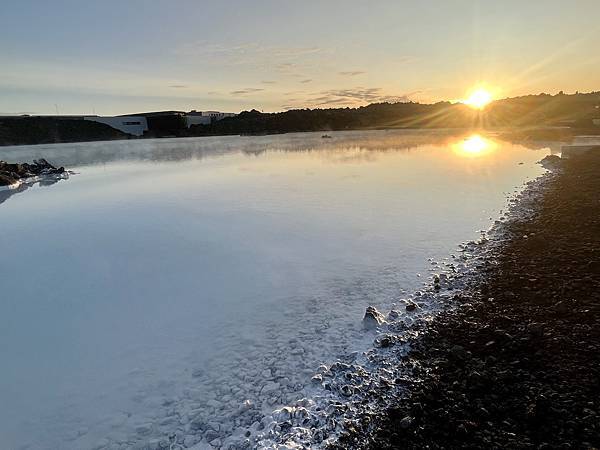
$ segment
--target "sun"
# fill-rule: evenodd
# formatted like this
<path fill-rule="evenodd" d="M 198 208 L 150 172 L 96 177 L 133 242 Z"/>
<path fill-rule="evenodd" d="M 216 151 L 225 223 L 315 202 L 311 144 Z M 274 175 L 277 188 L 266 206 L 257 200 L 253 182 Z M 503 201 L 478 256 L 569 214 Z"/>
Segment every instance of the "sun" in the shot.
<path fill-rule="evenodd" d="M 492 94 L 487 90 L 483 88 L 479 88 L 474 90 L 464 102 L 466 104 L 475 109 L 482 109 L 490 103 L 493 99 Z"/>

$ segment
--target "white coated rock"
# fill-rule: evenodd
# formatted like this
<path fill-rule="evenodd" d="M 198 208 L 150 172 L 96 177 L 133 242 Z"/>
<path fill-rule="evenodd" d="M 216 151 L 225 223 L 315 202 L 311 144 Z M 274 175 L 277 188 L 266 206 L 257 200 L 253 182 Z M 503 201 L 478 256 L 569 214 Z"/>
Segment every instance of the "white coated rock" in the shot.
<path fill-rule="evenodd" d="M 365 315 L 363 319 L 363 327 L 367 330 L 372 330 L 380 326 L 385 323 L 385 318 L 375 307 L 369 306 L 366 310 Z"/>

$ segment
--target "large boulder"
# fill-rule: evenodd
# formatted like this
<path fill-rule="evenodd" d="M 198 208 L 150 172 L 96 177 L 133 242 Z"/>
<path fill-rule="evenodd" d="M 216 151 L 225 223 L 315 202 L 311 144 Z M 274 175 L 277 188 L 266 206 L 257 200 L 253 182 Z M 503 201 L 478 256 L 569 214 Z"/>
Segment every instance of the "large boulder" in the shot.
<path fill-rule="evenodd" d="M 560 169 L 562 166 L 563 162 L 562 158 L 556 155 L 547 155 L 540 161 L 539 162 L 545 169 L 553 171 Z"/>
<path fill-rule="evenodd" d="M 0 186 L 8 186 L 12 185 L 17 182 L 17 179 L 12 176 L 12 174 L 9 174 L 5 172 L 0 172 Z"/>

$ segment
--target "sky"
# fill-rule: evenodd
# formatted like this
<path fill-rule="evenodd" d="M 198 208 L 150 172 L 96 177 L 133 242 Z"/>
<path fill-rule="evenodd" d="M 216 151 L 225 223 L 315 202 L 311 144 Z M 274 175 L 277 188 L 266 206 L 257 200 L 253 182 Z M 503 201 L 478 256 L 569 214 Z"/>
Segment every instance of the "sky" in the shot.
<path fill-rule="evenodd" d="M 107 0 L 91 2 L 78 0 L 1 0 L 0 13 L 0 114 L 91 114 L 108 115 L 160 110 L 216 110 L 234 112 L 255 108 L 266 112 L 308 107 L 352 107 L 380 101 L 455 101 L 466 97 L 475 86 L 484 86 L 498 98 L 544 92 L 550 93 L 600 90 L 600 0 L 368 0 L 242 0 Z"/>

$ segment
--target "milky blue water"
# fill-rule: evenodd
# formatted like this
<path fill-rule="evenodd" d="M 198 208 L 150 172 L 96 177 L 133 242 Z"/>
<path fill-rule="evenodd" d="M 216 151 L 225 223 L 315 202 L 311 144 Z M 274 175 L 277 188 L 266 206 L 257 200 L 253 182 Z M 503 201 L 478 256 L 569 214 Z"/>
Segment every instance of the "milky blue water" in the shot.
<path fill-rule="evenodd" d="M 253 388 L 267 368 L 301 385 L 321 361 L 359 348 L 360 322 L 366 305 L 386 309 L 422 284 L 431 266 L 428 258 L 443 260 L 463 241 L 476 238 L 504 208 L 506 194 L 543 171 L 535 162 L 551 151 L 547 148 L 532 149 L 499 141 L 464 141 L 465 136 L 448 132 L 374 131 L 333 133 L 333 139 L 322 139 L 320 132 L 261 137 L 231 137 L 127 141 L 0 148 L 0 159 L 23 162 L 40 156 L 78 172 L 69 179 L 49 186 L 36 185 L 17 193 L 0 192 L 0 400 L 0 448 L 14 448 L 30 442 L 33 448 L 88 448 L 128 440 L 145 423 L 158 435 L 174 426 L 157 424 L 167 403 L 183 411 L 207 395 L 226 392 L 231 398 L 213 413 L 223 416 L 244 398 L 255 398 L 264 411 L 302 392 L 299 385 L 267 400 Z"/>

